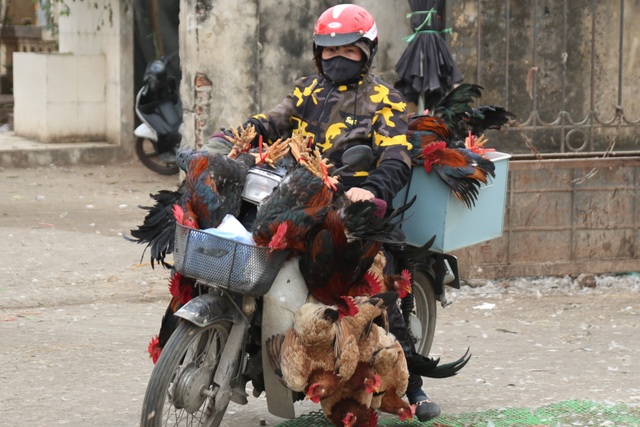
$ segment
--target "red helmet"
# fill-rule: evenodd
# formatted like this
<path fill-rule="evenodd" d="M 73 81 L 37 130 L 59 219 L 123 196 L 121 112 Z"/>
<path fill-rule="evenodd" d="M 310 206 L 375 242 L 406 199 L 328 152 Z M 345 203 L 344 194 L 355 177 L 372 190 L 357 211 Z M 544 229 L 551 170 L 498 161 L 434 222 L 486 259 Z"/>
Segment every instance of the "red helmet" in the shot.
<path fill-rule="evenodd" d="M 347 45 L 355 42 L 361 40 L 367 41 L 373 49 L 377 44 L 377 28 L 374 20 L 371 14 L 366 10 L 360 6 L 352 4 L 342 4 L 331 7 L 321 14 L 315 25 L 313 38 L 315 51 L 316 46 L 338 46 Z"/>

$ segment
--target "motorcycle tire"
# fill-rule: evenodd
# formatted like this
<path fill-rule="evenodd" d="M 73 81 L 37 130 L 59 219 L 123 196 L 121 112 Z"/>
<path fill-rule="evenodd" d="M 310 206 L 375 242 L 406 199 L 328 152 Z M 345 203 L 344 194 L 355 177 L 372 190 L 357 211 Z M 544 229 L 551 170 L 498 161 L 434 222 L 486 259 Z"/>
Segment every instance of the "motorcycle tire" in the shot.
<path fill-rule="evenodd" d="M 416 351 L 424 356 L 428 356 L 434 339 L 437 314 L 437 309 L 436 298 L 432 283 L 433 279 L 426 273 L 419 270 L 415 272 L 413 279 L 413 290 L 414 304 L 416 315 L 411 317 L 409 328 L 416 339 L 415 346 Z"/>
<path fill-rule="evenodd" d="M 232 323 L 218 318 L 202 328 L 189 322 L 182 321 L 172 335 L 163 349 L 149 380 L 143 403 L 140 426 L 145 427 L 176 426 L 185 426 L 218 427 L 225 413 L 229 402 L 224 403 L 224 409 L 220 411 L 215 410 L 216 389 L 213 384 L 213 379 L 228 338 Z"/>
<path fill-rule="evenodd" d="M 164 175 L 173 175 L 179 173 L 179 168 L 175 161 L 168 162 L 161 159 L 156 150 L 154 142 L 147 138 L 137 137 L 135 144 L 135 151 L 138 158 L 145 167 L 157 173 Z"/>

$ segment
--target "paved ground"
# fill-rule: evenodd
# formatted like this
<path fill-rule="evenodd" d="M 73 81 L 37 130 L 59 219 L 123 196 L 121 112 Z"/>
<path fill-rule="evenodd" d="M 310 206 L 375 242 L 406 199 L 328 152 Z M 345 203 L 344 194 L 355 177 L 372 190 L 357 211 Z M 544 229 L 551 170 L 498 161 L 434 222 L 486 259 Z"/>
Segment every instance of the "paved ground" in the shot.
<path fill-rule="evenodd" d="M 150 337 L 156 334 L 168 298 L 166 270 L 152 270 L 147 262 L 139 263 L 143 247 L 123 240 L 122 235 L 140 223 L 145 213 L 136 206 L 150 203 L 148 193 L 176 186 L 176 178 L 157 176 L 135 163 L 98 167 L 45 167 L 37 169 L 13 169 L 0 166 L 0 238 L 5 247 L 0 262 L 0 397 L 3 426 L 136 426 L 146 383 L 153 366 L 145 351 Z M 425 387 L 446 413 L 456 413 L 503 407 L 536 407 L 573 398 L 640 404 L 640 328 L 640 280 L 633 275 L 599 278 L 594 288 L 580 286 L 590 282 L 555 278 L 502 281 L 451 293 L 454 304 L 440 311 L 433 352 L 446 361 L 460 356 L 469 345 L 474 357 L 456 378 L 430 381 Z M 223 425 L 229 427 L 258 425 L 261 419 L 273 426 L 280 420 L 265 413 L 264 399 L 251 399 L 248 407 L 231 406 Z M 309 402 L 300 407 L 301 412 L 319 409 Z"/>

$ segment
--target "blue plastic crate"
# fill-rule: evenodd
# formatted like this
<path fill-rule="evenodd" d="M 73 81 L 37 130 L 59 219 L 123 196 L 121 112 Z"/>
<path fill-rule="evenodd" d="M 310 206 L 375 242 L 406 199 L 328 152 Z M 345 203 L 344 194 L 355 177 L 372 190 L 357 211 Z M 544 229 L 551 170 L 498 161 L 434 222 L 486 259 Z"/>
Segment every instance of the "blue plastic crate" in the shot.
<path fill-rule="evenodd" d="M 495 178 L 486 185 L 481 186 L 474 208 L 469 209 L 457 198 L 435 173 L 426 173 L 423 167 L 413 167 L 411 181 L 395 198 L 394 206 L 399 207 L 416 195 L 416 202 L 404 215 L 406 221 L 401 225 L 406 234 L 408 243 L 415 246 L 422 246 L 435 235 L 432 250 L 439 252 L 448 252 L 501 236 L 503 228 L 507 183 L 509 154 L 498 152 L 486 152 L 485 156 L 495 163 Z"/>

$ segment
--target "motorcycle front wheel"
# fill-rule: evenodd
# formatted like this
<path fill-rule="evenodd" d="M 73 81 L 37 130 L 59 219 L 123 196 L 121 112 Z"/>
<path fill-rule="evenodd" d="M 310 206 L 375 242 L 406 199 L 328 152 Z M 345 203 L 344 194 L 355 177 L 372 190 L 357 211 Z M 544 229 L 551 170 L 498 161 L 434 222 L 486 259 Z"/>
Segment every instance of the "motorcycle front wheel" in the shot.
<path fill-rule="evenodd" d="M 432 280 L 430 276 L 422 271 L 416 271 L 413 278 L 413 290 L 414 304 L 416 315 L 410 317 L 410 328 L 413 335 L 417 340 L 415 344 L 416 352 L 428 357 L 433 342 L 435 331 L 437 310 L 435 293 L 432 284 Z"/>
<path fill-rule="evenodd" d="M 163 159 L 163 155 L 159 155 L 156 150 L 155 143 L 151 140 L 147 138 L 137 137 L 135 144 L 135 151 L 138 158 L 145 167 L 157 173 L 164 175 L 173 175 L 179 173 L 179 168 L 175 161 L 175 155 L 171 155 L 167 158 Z"/>
<path fill-rule="evenodd" d="M 220 357 L 228 339 L 231 323 L 219 318 L 202 328 L 185 321 L 181 322 L 163 349 L 150 378 L 144 398 L 140 425 L 144 427 L 181 426 L 218 427 L 224 415 L 228 401 L 222 410 L 216 410 L 215 400 L 218 388 L 213 382 L 213 378 L 220 361 Z"/>

